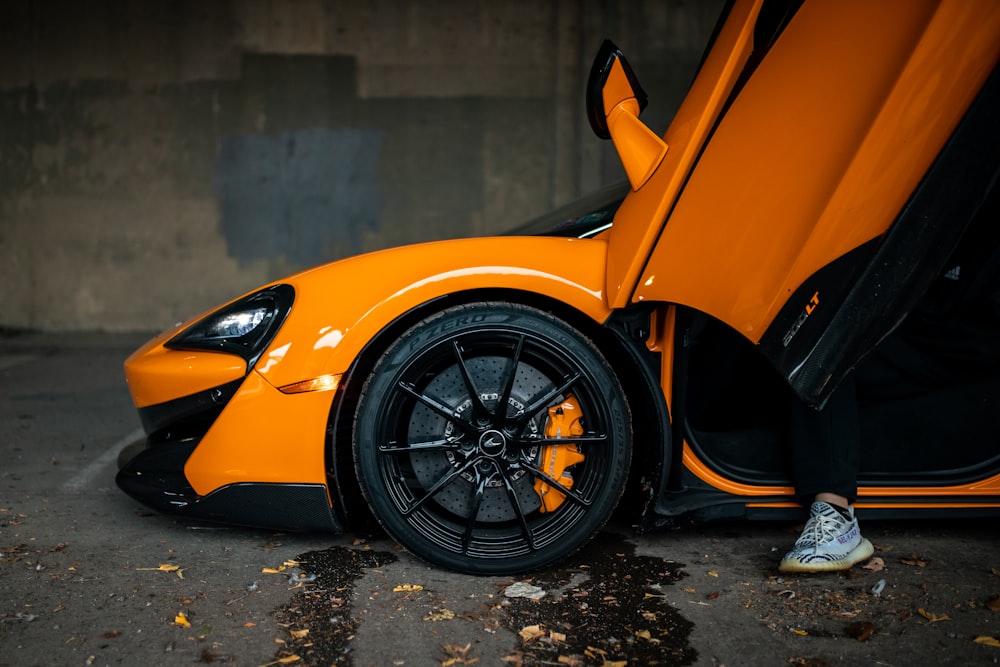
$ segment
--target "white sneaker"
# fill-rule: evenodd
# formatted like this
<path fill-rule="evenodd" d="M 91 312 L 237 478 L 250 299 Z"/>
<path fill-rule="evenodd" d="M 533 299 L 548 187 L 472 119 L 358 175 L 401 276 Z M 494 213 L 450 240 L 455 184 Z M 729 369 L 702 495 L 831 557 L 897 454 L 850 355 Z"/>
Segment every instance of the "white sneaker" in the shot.
<path fill-rule="evenodd" d="M 853 508 L 849 509 L 850 519 L 846 518 L 827 502 L 814 502 L 810 509 L 811 516 L 791 551 L 784 557 L 779 566 L 779 572 L 820 572 L 845 570 L 857 563 L 867 559 L 873 554 L 874 549 L 871 543 L 861 536 L 858 524 L 854 517 Z"/>

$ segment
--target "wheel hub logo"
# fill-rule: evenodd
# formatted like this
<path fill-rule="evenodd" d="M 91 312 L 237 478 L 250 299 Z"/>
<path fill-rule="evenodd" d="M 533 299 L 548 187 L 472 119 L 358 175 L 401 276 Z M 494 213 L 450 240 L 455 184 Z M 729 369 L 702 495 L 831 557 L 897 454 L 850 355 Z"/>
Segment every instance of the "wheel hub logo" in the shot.
<path fill-rule="evenodd" d="M 501 454 L 505 448 L 506 440 L 500 432 L 495 430 L 489 430 L 481 435 L 479 441 L 479 447 L 483 454 L 490 456 L 495 456 Z"/>

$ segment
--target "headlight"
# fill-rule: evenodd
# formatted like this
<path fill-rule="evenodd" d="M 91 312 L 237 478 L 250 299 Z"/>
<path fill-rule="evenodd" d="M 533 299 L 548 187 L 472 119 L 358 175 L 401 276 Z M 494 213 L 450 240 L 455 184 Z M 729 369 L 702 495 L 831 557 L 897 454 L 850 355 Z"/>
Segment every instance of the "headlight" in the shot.
<path fill-rule="evenodd" d="M 201 319 L 168 341 L 164 346 L 173 349 L 200 349 L 226 352 L 236 354 L 246 359 L 248 371 L 273 338 L 290 310 L 294 299 L 294 289 L 289 285 L 282 284 L 266 288 L 242 298 Z"/>
<path fill-rule="evenodd" d="M 268 311 L 263 306 L 250 310 L 240 311 L 225 315 L 213 321 L 206 327 L 205 338 L 231 338 L 244 336 L 263 322 Z"/>

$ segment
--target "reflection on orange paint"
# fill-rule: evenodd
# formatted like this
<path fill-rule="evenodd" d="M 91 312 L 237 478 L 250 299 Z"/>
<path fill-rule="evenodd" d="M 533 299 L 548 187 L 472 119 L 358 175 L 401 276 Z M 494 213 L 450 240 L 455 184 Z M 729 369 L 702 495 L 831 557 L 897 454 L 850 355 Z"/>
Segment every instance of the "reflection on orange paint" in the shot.
<path fill-rule="evenodd" d="M 158 344 L 139 350 L 127 359 L 124 365 L 126 380 L 137 409 L 166 402 L 174 399 L 214 388 L 243 377 L 246 371 L 246 364 L 242 358 L 228 353 L 205 351 L 181 351 L 169 350 Z"/>

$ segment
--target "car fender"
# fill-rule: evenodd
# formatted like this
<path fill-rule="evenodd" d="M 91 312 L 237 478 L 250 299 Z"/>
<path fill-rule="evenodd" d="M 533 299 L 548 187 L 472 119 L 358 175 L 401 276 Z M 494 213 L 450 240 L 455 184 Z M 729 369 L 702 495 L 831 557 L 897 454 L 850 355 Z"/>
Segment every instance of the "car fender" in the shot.
<path fill-rule="evenodd" d="M 363 255 L 325 265 L 282 281 L 292 285 L 296 293 L 295 303 L 284 325 L 256 364 L 256 371 L 276 388 L 284 387 L 326 375 L 344 373 L 371 339 L 394 320 L 416 308 L 441 296 L 479 289 L 506 289 L 541 294 L 565 303 L 601 323 L 611 314 L 604 296 L 606 245 L 603 240 L 548 237 L 486 237 L 445 241 L 408 246 Z"/>

